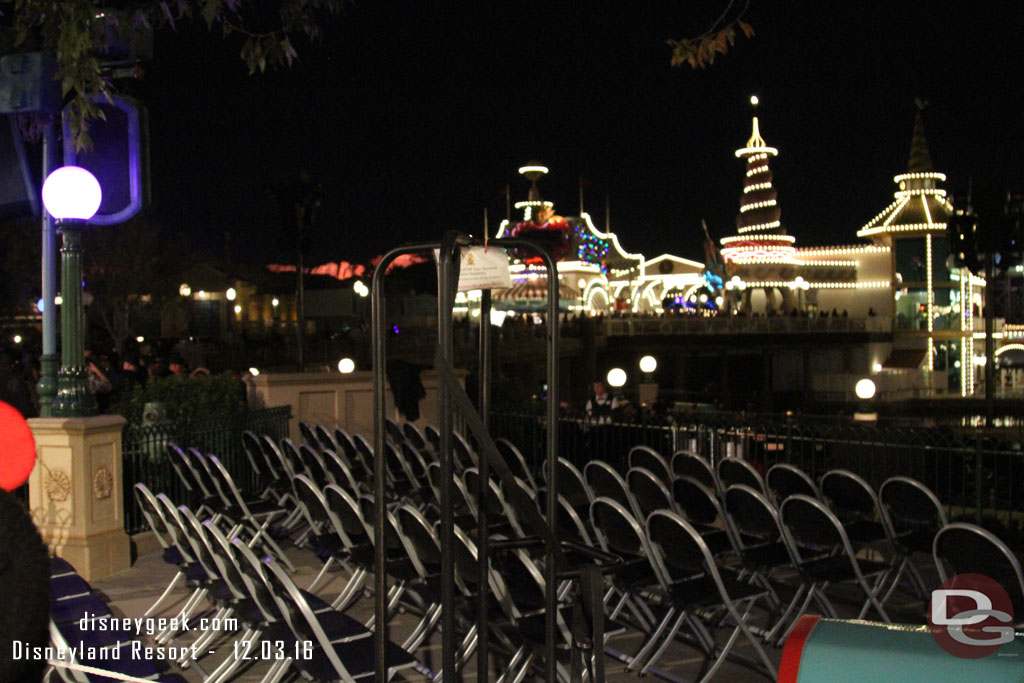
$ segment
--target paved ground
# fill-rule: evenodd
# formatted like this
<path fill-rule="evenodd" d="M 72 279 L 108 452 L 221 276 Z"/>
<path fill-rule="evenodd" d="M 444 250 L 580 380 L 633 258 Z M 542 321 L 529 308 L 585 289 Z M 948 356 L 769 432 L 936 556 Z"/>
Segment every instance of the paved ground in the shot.
<path fill-rule="evenodd" d="M 96 582 L 93 587 L 107 598 L 115 616 L 140 617 L 174 576 L 174 568 L 162 562 L 157 552 L 140 556 L 130 571 Z M 697 650 L 681 643 L 672 645 L 658 664 L 658 668 L 675 679 L 692 680 L 699 675 L 703 661 Z M 923 603 L 897 592 L 887 606 L 894 620 L 904 623 L 922 623 Z M 289 547 L 288 554 L 297 567 L 296 581 L 302 588 L 309 585 L 319 568 L 318 562 L 310 551 Z M 716 673 L 715 680 L 722 681 L 766 680 L 763 676 L 740 664 L 729 661 Z M 440 669 L 441 637 L 435 634 L 415 654 L 428 669 Z M 232 652 L 231 639 L 213 642 L 211 648 L 217 652 L 201 660 L 202 668 L 210 670 Z M 622 652 L 634 652 L 640 643 L 640 633 L 628 631 L 609 640 L 609 647 Z M 624 664 L 609 656 L 606 660 L 607 680 L 614 683 L 637 680 L 636 674 L 624 672 Z M 344 585 L 346 577 L 339 572 L 318 588 L 317 594 L 330 601 Z M 399 615 L 391 623 L 392 639 L 401 640 L 415 622 L 410 615 Z M 259 661 L 239 674 L 234 680 L 245 682 L 261 680 L 270 666 Z M 186 596 L 185 588 L 179 588 L 175 595 L 156 616 L 173 616 Z M 363 622 L 372 615 L 372 600 L 366 599 L 349 612 Z M 856 616 L 851 592 L 849 600 L 840 599 L 837 604 L 843 616 Z M 476 662 L 471 660 L 463 673 L 463 681 L 476 681 Z M 395 680 L 422 681 L 429 677 L 414 671 L 408 671 Z M 753 648 L 741 638 L 735 651 L 753 657 Z M 181 672 L 187 680 L 199 683 L 203 677 L 192 668 Z M 778 649 L 768 648 L 769 656 L 777 668 L 781 653 Z M 179 640 L 182 645 L 188 645 L 196 635 L 190 633 Z M 729 635 L 721 630 L 717 635 L 720 643 Z M 494 680 L 498 677 L 492 672 L 488 680 Z"/>

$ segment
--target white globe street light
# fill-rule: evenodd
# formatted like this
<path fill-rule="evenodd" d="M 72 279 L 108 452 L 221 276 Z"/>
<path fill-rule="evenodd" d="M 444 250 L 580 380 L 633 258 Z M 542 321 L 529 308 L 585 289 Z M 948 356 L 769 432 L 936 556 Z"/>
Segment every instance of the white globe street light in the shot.
<path fill-rule="evenodd" d="M 85 223 L 95 215 L 102 201 L 102 193 L 98 180 L 87 170 L 73 165 L 55 169 L 46 179 L 42 188 L 42 199 L 47 212 L 55 219 L 57 230 L 62 234 L 61 261 L 61 297 L 65 304 L 61 310 L 61 327 L 62 339 L 61 367 L 57 375 L 56 395 L 52 403 L 52 415 L 58 417 L 88 416 L 97 413 L 97 404 L 88 386 L 88 374 L 84 357 L 85 336 L 82 276 L 81 231 Z"/>
<path fill-rule="evenodd" d="M 646 355 L 639 360 L 639 367 L 642 372 L 650 374 L 656 370 L 657 366 L 657 361 L 652 355 Z"/>
<path fill-rule="evenodd" d="M 611 387 L 618 388 L 622 387 L 627 382 L 627 374 L 622 368 L 612 368 L 607 374 L 606 380 Z"/>
<path fill-rule="evenodd" d="M 863 400 L 868 400 L 875 396 L 876 390 L 875 382 L 868 378 L 865 378 L 858 381 L 855 386 L 855 393 L 857 397 Z"/>
<path fill-rule="evenodd" d="M 352 373 L 355 369 L 355 362 L 350 358 L 344 358 L 339 361 L 338 365 L 338 369 L 340 373 L 345 374 Z"/>

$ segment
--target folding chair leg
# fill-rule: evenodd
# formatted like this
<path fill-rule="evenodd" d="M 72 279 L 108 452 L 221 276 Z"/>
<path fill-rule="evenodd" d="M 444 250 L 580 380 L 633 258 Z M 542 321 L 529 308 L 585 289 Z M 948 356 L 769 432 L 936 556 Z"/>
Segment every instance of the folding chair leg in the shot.
<path fill-rule="evenodd" d="M 237 668 L 243 664 L 246 660 L 229 655 L 218 667 L 214 669 L 204 681 L 204 683 L 221 683 L 221 681 L 227 681 Z M 239 640 L 247 645 L 241 651 L 251 650 L 252 645 L 259 641 L 260 637 L 259 632 L 254 629 L 248 628 Z"/>
<path fill-rule="evenodd" d="M 520 662 L 526 654 L 527 647 L 524 645 L 517 649 L 502 673 L 495 683 L 510 683 L 516 680 L 520 672 Z"/>
<path fill-rule="evenodd" d="M 331 605 L 333 609 L 343 612 L 353 605 L 359 596 L 368 574 L 367 570 L 359 569 L 351 575 L 344 588 Z"/>
<path fill-rule="evenodd" d="M 639 672 L 639 676 L 646 676 L 655 663 L 673 641 L 675 637 L 682 625 L 688 619 L 688 612 L 682 611 L 672 624 L 668 631 L 667 635 L 662 639 L 660 644 L 657 648 L 643 664 Z"/>
<path fill-rule="evenodd" d="M 185 604 L 175 617 L 169 620 L 171 624 L 176 623 L 181 623 L 181 620 L 191 615 L 195 609 L 205 597 L 208 591 L 204 588 L 198 588 L 193 593 Z M 164 644 L 172 639 L 175 633 L 169 626 L 154 637 L 154 641 L 158 644 Z"/>
<path fill-rule="evenodd" d="M 331 555 L 324 564 L 323 567 L 313 581 L 306 590 L 310 592 L 314 592 L 316 587 L 322 579 L 327 573 L 330 568 L 335 563 L 335 558 Z"/>
<path fill-rule="evenodd" d="M 670 622 L 676 613 L 676 607 L 671 607 L 653 632 L 627 664 L 624 671 L 631 672 L 643 665 L 645 659 L 654 647 L 659 642 Z"/>
<path fill-rule="evenodd" d="M 149 617 L 164 600 L 170 595 L 184 575 L 183 571 L 179 571 L 157 600 L 144 612 L 144 617 Z"/>

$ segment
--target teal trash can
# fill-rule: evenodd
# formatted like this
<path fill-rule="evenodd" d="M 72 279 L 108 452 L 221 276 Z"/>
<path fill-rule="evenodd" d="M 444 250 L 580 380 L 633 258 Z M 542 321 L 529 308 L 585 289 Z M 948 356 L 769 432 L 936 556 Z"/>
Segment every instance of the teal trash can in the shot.
<path fill-rule="evenodd" d="M 877 682 L 922 683 L 996 683 L 1013 681 L 1024 683 L 1024 639 L 1019 633 L 1014 641 L 1002 645 L 995 653 L 979 659 L 965 659 L 949 654 L 936 643 L 927 626 L 894 625 L 869 622 L 826 619 L 815 615 L 805 615 L 800 619 L 788 638 L 783 649 L 778 678 L 778 683 L 864 683 Z"/>

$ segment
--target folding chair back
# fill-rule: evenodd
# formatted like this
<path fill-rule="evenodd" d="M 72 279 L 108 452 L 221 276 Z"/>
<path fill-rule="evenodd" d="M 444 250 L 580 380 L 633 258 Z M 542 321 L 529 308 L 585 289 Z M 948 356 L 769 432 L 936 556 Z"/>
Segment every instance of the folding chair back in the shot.
<path fill-rule="evenodd" d="M 428 450 L 429 447 L 424 436 L 413 422 L 408 421 L 402 424 L 402 430 L 405 437 L 411 444 L 415 448 L 422 453 Z"/>
<path fill-rule="evenodd" d="M 622 476 L 608 463 L 598 460 L 592 460 L 584 467 L 584 474 L 587 484 L 596 497 L 606 497 L 617 501 L 627 509 L 638 520 L 641 516 L 639 508 Z"/>
<path fill-rule="evenodd" d="M 360 494 L 361 490 L 348 463 L 345 461 L 343 456 L 335 452 L 327 450 L 323 452 L 323 456 L 325 467 L 334 484 L 336 484 L 347 490 L 351 495 L 356 496 Z"/>
<path fill-rule="evenodd" d="M 352 443 L 354 444 L 358 459 L 364 468 L 367 475 L 372 477 L 375 470 L 374 467 L 375 455 L 373 449 L 367 440 L 361 434 L 355 434 L 352 438 Z"/>
<path fill-rule="evenodd" d="M 181 550 L 184 542 L 179 539 L 176 526 L 168 521 L 162 508 L 156 497 L 148 487 L 141 483 L 136 483 L 133 488 L 135 499 L 142 513 L 162 548 L 166 551 L 172 548 L 183 555 L 183 561 L 192 561 L 191 555 L 186 551 Z"/>
<path fill-rule="evenodd" d="M 687 476 L 677 476 L 672 483 L 672 496 L 679 511 L 693 524 L 708 527 L 721 525 L 723 521 L 723 512 L 720 504 L 714 493 L 698 480 Z"/>
<path fill-rule="evenodd" d="M 253 432 L 249 430 L 245 430 L 242 435 L 243 445 L 243 450 L 250 466 L 256 474 L 261 486 L 265 486 L 269 484 L 274 477 L 267 467 L 267 465 L 258 436 Z"/>
<path fill-rule="evenodd" d="M 1020 560 L 1000 538 L 983 528 L 967 523 L 952 523 L 939 530 L 934 539 L 933 554 L 940 579 L 944 583 L 953 575 L 972 573 L 984 575 L 996 581 L 1006 590 L 1012 602 L 1016 624 L 1024 624 L 1024 573 Z"/>
<path fill-rule="evenodd" d="M 320 487 L 326 486 L 329 482 L 327 473 L 318 449 L 308 444 L 303 444 L 298 450 L 300 458 L 305 469 L 305 473 Z"/>
<path fill-rule="evenodd" d="M 210 497 L 213 492 L 206 491 L 193 468 L 188 455 L 175 443 L 167 443 L 166 448 L 166 453 L 174 471 L 185 490 L 191 504 L 199 505 L 202 500 Z"/>
<path fill-rule="evenodd" d="M 304 421 L 300 421 L 299 424 L 300 433 L 305 444 L 313 445 L 314 444 L 318 444 L 318 440 L 311 425 Z"/>
<path fill-rule="evenodd" d="M 853 550 L 841 522 L 835 514 L 818 501 L 807 496 L 798 494 L 785 499 L 780 509 L 780 519 L 786 529 L 799 548 L 828 553 L 837 550 L 848 549 L 852 556 Z"/>
<path fill-rule="evenodd" d="M 474 467 L 478 466 L 478 459 L 475 451 L 461 434 L 453 431 L 452 435 L 453 451 L 457 465 L 458 470 L 461 471 L 468 467 Z"/>
<path fill-rule="evenodd" d="M 768 490 L 773 496 L 775 500 L 780 502 L 792 495 L 806 495 L 814 498 L 821 499 L 821 494 L 819 488 L 814 482 L 804 471 L 793 465 L 785 463 L 779 463 L 769 468 L 766 474 L 765 482 Z"/>
<path fill-rule="evenodd" d="M 510 441 L 504 438 L 499 438 L 495 440 L 495 444 L 499 452 L 504 458 L 510 469 L 515 476 L 526 482 L 535 490 L 537 486 L 536 480 L 524 457 L 518 448 Z"/>
<path fill-rule="evenodd" d="M 373 537 L 372 529 L 363 515 L 359 504 L 354 497 L 336 484 L 326 486 L 323 492 L 325 501 L 329 509 L 340 523 L 344 531 L 354 543 L 358 544 L 370 541 Z"/>
<path fill-rule="evenodd" d="M 398 521 L 404 534 L 413 547 L 421 565 L 428 574 L 437 574 L 440 570 L 442 556 L 438 538 L 438 532 L 427 520 L 420 511 L 408 504 L 401 504 L 397 509 Z"/>
<path fill-rule="evenodd" d="M 429 424 L 424 427 L 424 434 L 429 444 L 436 454 L 439 452 L 439 448 L 440 436 L 437 428 Z"/>
<path fill-rule="evenodd" d="M 404 440 L 399 444 L 400 454 L 407 466 L 407 470 L 412 477 L 417 486 L 422 486 L 426 484 L 428 479 L 427 470 L 427 463 L 420 451 L 408 440 Z"/>
<path fill-rule="evenodd" d="M 737 484 L 744 484 L 760 491 L 767 493 L 762 476 L 748 461 L 738 457 L 726 457 L 718 461 L 717 468 L 718 479 L 725 488 Z"/>
<path fill-rule="evenodd" d="M 317 450 L 322 450 L 327 449 L 337 451 L 339 447 L 331 431 L 329 430 L 321 424 L 317 424 L 314 428 L 314 433 L 319 445 Z"/>
<path fill-rule="evenodd" d="M 591 520 L 592 526 L 608 552 L 633 557 L 648 557 L 646 540 L 641 527 L 629 508 L 614 499 L 606 497 L 598 497 L 591 506 Z"/>
<path fill-rule="evenodd" d="M 628 462 L 630 468 L 641 467 L 649 471 L 658 477 L 662 482 L 669 482 L 672 478 L 672 472 L 668 462 L 661 454 L 647 446 L 640 445 L 632 447 L 628 454 Z"/>
<path fill-rule="evenodd" d="M 390 418 L 385 418 L 385 428 L 386 440 L 390 440 L 391 442 L 396 444 L 405 438 L 404 433 L 401 427 L 397 422 Z"/>
<path fill-rule="evenodd" d="M 351 462 L 355 461 L 357 458 L 355 446 L 349 434 L 344 430 L 337 427 L 334 431 L 334 438 L 339 449 L 338 453 L 343 456 Z"/>
<path fill-rule="evenodd" d="M 560 457 L 556 460 L 558 490 L 559 496 L 563 496 L 575 508 L 588 510 L 595 497 L 581 472 L 567 459 Z M 547 463 L 545 463 L 543 471 L 545 478 L 547 471 Z"/>
<path fill-rule="evenodd" d="M 675 509 L 671 494 L 658 475 L 643 467 L 634 466 L 627 473 L 626 481 L 628 488 L 632 495 L 643 518 L 656 510 L 665 509 Z"/>
<path fill-rule="evenodd" d="M 671 469 L 674 476 L 686 476 L 694 478 L 708 488 L 713 490 L 717 488 L 717 479 L 713 469 L 706 459 L 692 451 L 680 450 L 673 455 L 671 462 Z"/>
<path fill-rule="evenodd" d="M 742 535 L 763 542 L 771 542 L 780 540 L 782 533 L 777 511 L 761 492 L 742 484 L 736 484 L 725 490 L 724 504 L 725 510 L 737 531 Z"/>
<path fill-rule="evenodd" d="M 821 491 L 836 516 L 842 523 L 851 539 L 862 542 L 872 542 L 880 540 L 894 541 L 888 518 L 873 488 L 862 478 L 850 471 L 838 469 L 827 472 L 821 479 Z"/>
<path fill-rule="evenodd" d="M 291 476 L 298 474 L 304 473 L 305 468 L 297 446 L 287 437 L 281 440 L 281 446 L 280 451 L 283 457 L 283 461 L 287 467 Z"/>
<path fill-rule="evenodd" d="M 272 474 L 272 478 L 276 480 L 283 480 L 287 481 L 291 476 L 292 472 L 280 448 L 269 435 L 263 435 L 260 439 L 261 450 L 268 468 Z"/>
<path fill-rule="evenodd" d="M 884 481 L 879 490 L 879 498 L 887 512 L 893 528 L 901 543 L 919 551 L 929 552 L 933 538 L 937 531 L 948 524 L 948 519 L 941 503 L 932 491 L 919 481 L 906 477 L 893 477 Z"/>
<path fill-rule="evenodd" d="M 293 482 L 299 508 L 314 533 L 318 535 L 323 533 L 329 522 L 326 512 L 327 505 L 319 486 L 305 475 L 296 475 Z"/>

